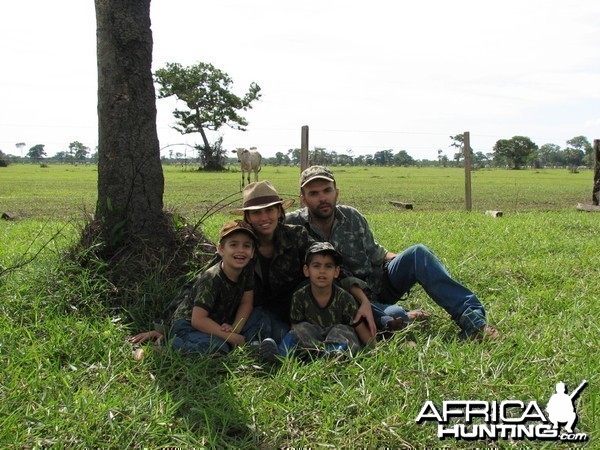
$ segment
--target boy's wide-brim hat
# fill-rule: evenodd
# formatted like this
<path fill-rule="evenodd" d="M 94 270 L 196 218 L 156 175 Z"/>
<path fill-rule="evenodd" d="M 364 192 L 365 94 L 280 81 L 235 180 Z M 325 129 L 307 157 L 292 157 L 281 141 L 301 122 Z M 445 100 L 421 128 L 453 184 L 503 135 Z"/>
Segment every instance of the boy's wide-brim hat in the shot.
<path fill-rule="evenodd" d="M 236 232 L 244 232 L 248 234 L 252 238 L 256 241 L 257 237 L 252 227 L 248 224 L 242 220 L 232 220 L 225 223 L 222 227 L 220 231 L 219 237 L 219 241 L 221 241 L 226 237 Z"/>
<path fill-rule="evenodd" d="M 230 213 L 237 215 L 243 215 L 245 211 L 263 209 L 280 203 L 285 210 L 294 203 L 294 199 L 283 200 L 279 196 L 277 192 L 271 183 L 267 181 L 263 181 L 261 182 L 254 182 L 247 185 L 244 189 L 242 195 L 242 207 L 240 208 L 231 210 Z"/>

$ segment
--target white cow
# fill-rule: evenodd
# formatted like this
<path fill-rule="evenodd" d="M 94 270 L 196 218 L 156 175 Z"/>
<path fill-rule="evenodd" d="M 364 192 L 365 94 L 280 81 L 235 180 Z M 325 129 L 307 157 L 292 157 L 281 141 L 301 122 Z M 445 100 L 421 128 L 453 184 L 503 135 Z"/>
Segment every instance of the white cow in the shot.
<path fill-rule="evenodd" d="M 238 160 L 241 164 L 242 180 L 242 187 L 245 185 L 244 174 L 247 173 L 247 180 L 250 184 L 250 172 L 253 171 L 254 173 L 254 182 L 258 181 L 258 173 L 261 169 L 261 163 L 262 157 L 255 147 L 251 147 L 250 150 L 243 148 L 237 148 L 236 151 L 238 156 Z"/>

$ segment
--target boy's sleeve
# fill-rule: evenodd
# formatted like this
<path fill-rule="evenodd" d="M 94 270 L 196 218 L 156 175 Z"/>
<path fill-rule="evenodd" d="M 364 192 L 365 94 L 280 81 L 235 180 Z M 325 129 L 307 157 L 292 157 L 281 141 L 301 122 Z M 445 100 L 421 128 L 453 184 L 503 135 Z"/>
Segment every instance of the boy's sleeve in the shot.
<path fill-rule="evenodd" d="M 302 291 L 300 288 L 299 290 L 295 291 L 292 296 L 290 310 L 290 323 L 298 323 L 304 321 L 305 316 Z"/>
<path fill-rule="evenodd" d="M 209 276 L 208 272 L 204 272 L 194 285 L 194 294 L 195 294 L 193 306 L 202 308 L 210 313 L 214 308 L 219 290 L 219 287 L 217 281 L 214 277 Z"/>
<path fill-rule="evenodd" d="M 255 261 L 253 260 L 243 269 L 244 278 L 243 291 L 252 291 L 255 289 L 254 268 Z"/>

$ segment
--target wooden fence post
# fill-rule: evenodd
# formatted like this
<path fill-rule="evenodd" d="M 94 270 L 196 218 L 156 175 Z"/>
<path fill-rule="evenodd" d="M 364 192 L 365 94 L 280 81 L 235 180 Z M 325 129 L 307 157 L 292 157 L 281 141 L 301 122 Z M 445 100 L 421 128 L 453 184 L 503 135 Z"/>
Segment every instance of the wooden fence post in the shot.
<path fill-rule="evenodd" d="M 309 127 L 306 125 L 301 127 L 301 146 L 300 165 L 301 171 L 304 171 L 309 165 L 308 151 L 309 141 Z"/>
<path fill-rule="evenodd" d="M 463 139 L 464 167 L 465 165 L 465 188 L 466 210 L 471 211 L 472 207 L 471 184 L 471 157 L 470 136 L 470 132 L 464 132 Z"/>
<path fill-rule="evenodd" d="M 592 197 L 592 204 L 598 206 L 600 202 L 600 139 L 595 139 L 593 144 L 594 156 L 594 181 Z"/>

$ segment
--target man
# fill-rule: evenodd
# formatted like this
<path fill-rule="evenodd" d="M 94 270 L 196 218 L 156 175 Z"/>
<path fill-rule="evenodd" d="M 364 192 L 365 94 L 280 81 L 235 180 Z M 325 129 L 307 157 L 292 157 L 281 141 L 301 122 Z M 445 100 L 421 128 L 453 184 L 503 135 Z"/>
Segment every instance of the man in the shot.
<path fill-rule="evenodd" d="M 415 283 L 419 283 L 433 300 L 447 312 L 461 329 L 460 337 L 481 340 L 488 338 L 496 339 L 499 335 L 498 330 L 487 324 L 485 309 L 475 294 L 452 278 L 440 262 L 427 247 L 420 245 L 410 247 L 399 254 L 392 253 L 376 242 L 364 216 L 353 207 L 337 204 L 339 193 L 333 173 L 324 166 L 312 166 L 302 172 L 300 180 L 302 209 L 286 214 L 286 223 L 304 225 L 316 240 L 331 242 L 342 256 L 345 270 L 354 276 L 342 280 L 343 287 L 350 291 L 361 304 L 360 312 L 372 325 L 372 319 L 366 309 L 370 299 L 374 304 L 373 311 L 376 317 L 381 315 L 381 304 L 392 304 L 408 293 Z"/>

